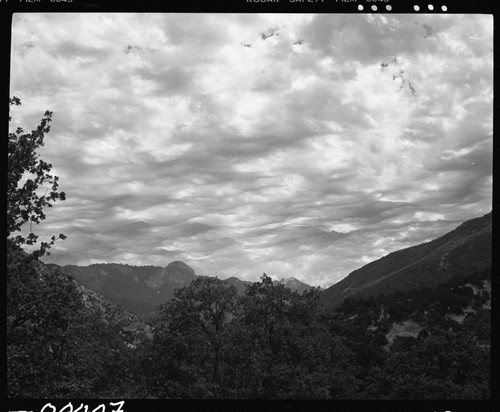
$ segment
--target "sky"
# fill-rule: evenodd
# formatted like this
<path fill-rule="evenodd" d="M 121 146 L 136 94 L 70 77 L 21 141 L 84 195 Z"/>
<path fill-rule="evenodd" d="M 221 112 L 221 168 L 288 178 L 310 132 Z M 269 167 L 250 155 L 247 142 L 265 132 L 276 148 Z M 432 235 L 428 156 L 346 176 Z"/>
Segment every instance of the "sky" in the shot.
<path fill-rule="evenodd" d="M 43 14 L 17 13 L 13 17 L 10 95 L 19 97 L 23 105 L 13 108 L 11 127 L 36 128 L 45 110 L 53 111 L 52 126 L 39 155 L 51 164 L 68 199 L 47 210 L 47 219 L 34 230 L 43 240 L 63 232 L 69 238 L 58 241 L 44 261 L 61 265 L 105 263 L 164 266 L 179 259 L 192 267 L 198 275 L 234 276 L 255 282 L 264 273 L 276 279 L 292 276 L 311 285 L 329 287 L 354 270 L 391 252 L 429 241 L 453 229 L 465 221 L 492 211 L 493 81 L 493 19 L 491 15 L 287 14 Z"/>

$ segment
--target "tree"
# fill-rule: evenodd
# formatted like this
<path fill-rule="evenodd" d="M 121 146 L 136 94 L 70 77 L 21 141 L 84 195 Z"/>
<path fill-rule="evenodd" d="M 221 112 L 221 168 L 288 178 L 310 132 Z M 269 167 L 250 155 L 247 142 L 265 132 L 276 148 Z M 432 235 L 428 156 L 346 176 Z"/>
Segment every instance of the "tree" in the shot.
<path fill-rule="evenodd" d="M 71 276 L 58 267 L 46 265 L 38 260 L 55 242 L 55 235 L 49 242 L 42 242 L 39 249 L 30 255 L 22 250 L 22 245 L 34 245 L 39 238 L 31 230 L 31 226 L 45 220 L 44 207 L 51 207 L 54 200 L 65 200 L 65 193 L 58 191 L 58 177 L 50 174 L 52 166 L 41 159 L 37 151 L 43 144 L 44 135 L 49 132 L 52 113 L 47 111 L 39 126 L 30 133 L 26 133 L 20 128 L 9 134 L 8 149 L 7 234 L 7 303 L 6 307 L 7 353 L 7 392 L 9 397 L 59 398 L 116 397 L 130 396 L 131 384 L 130 376 L 131 364 L 134 356 L 122 335 L 122 328 L 115 322 L 104 319 L 100 307 L 89 304 L 88 296 Z M 30 225 L 30 234 L 25 238 L 17 234 L 28 221 Z M 20 99 L 14 97 L 9 100 L 9 106 L 21 104 Z"/>
<path fill-rule="evenodd" d="M 446 330 L 436 331 L 431 335 L 416 338 L 402 337 L 396 338 L 385 363 L 381 368 L 372 370 L 367 376 L 367 381 L 371 387 L 372 393 L 367 393 L 368 397 L 395 399 L 488 399 L 490 395 L 489 390 L 489 371 L 490 361 L 489 348 L 479 345 L 475 336 L 468 332 L 463 333 Z"/>
<path fill-rule="evenodd" d="M 300 294 L 280 284 L 274 284 L 271 278 L 264 273 L 260 281 L 248 287 L 240 302 L 241 309 L 238 327 L 233 329 L 233 342 L 240 346 L 233 349 L 231 356 L 238 361 L 229 362 L 234 376 L 239 377 L 239 395 L 244 397 L 261 398 L 327 398 L 329 389 L 329 364 L 330 358 L 328 330 L 318 322 L 319 304 L 319 290 L 312 289 Z"/>
<path fill-rule="evenodd" d="M 7 257 L 7 304 L 6 310 L 7 362 L 7 392 L 9 397 L 59 398 L 120 397 L 129 392 L 127 376 L 131 354 L 120 334 L 116 325 L 105 321 L 98 312 L 85 305 L 75 280 L 58 267 L 50 267 L 32 258 L 21 250 L 11 250 Z"/>
<path fill-rule="evenodd" d="M 19 126 L 14 133 L 9 133 L 8 150 L 7 208 L 7 237 L 9 246 L 35 245 L 38 240 L 39 236 L 33 233 L 32 228 L 33 223 L 38 224 L 46 218 L 44 207 L 52 207 L 52 203 L 58 200 L 64 201 L 66 197 L 65 193 L 58 191 L 58 177 L 50 174 L 52 165 L 42 160 L 36 150 L 44 145 L 44 135 L 50 131 L 49 123 L 52 119 L 52 112 L 46 111 L 39 125 L 30 133 L 26 133 Z M 54 243 L 57 238 L 53 235 L 50 242 L 41 242 L 40 248 L 31 255 L 36 258 L 43 256 Z M 22 226 L 29 222 L 31 231 L 27 237 L 20 235 L 13 235 L 21 230 Z M 21 105 L 21 100 L 15 96 L 9 100 L 9 106 L 16 106 Z M 59 234 L 58 238 L 65 239 L 65 235 Z M 43 193 L 44 185 L 48 186 Z"/>
<path fill-rule="evenodd" d="M 160 317 L 155 326 L 154 333 L 154 342 L 152 354 L 153 365 L 152 384 L 157 386 L 158 396 L 181 397 L 219 397 L 221 388 L 221 370 L 224 366 L 224 354 L 227 328 L 234 314 L 237 292 L 234 287 L 217 278 L 201 276 L 193 280 L 190 285 L 176 290 L 173 299 L 159 307 Z"/>

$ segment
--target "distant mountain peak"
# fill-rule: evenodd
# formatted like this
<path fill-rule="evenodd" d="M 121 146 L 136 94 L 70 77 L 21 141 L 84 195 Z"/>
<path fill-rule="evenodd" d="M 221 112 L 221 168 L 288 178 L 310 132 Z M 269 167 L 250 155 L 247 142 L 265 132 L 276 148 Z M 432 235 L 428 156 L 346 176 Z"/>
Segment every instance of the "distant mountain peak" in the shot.
<path fill-rule="evenodd" d="M 166 266 L 169 267 L 177 267 L 188 268 L 192 270 L 192 268 L 188 265 L 185 263 L 181 261 L 173 261 Z"/>
<path fill-rule="evenodd" d="M 293 291 L 298 291 L 296 292 L 302 293 L 307 290 L 313 287 L 301 281 L 294 277 L 288 277 L 286 278 L 282 278 L 278 281 L 275 281 L 275 284 L 281 284 L 290 289 Z"/>
<path fill-rule="evenodd" d="M 302 283 L 304 283 L 300 281 L 300 280 L 294 277 L 287 277 L 285 278 L 281 278 L 279 281 L 279 283 L 285 283 L 283 284 L 292 283 L 298 283 L 296 282 Z"/>
<path fill-rule="evenodd" d="M 194 279 L 196 275 L 194 270 L 188 265 L 181 261 L 176 261 L 171 263 L 166 266 L 165 271 L 170 275 L 174 277 L 179 276 L 181 276 L 181 278 L 185 278 L 186 277 Z"/>

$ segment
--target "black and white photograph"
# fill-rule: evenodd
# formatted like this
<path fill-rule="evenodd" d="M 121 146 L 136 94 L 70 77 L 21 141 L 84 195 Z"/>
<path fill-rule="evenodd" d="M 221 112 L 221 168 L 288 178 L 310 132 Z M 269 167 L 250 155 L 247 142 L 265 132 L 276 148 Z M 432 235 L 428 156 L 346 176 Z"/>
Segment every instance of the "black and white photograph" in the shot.
<path fill-rule="evenodd" d="M 456 400 L 490 400 L 493 158 L 493 16 L 489 14 L 451 14 L 437 4 L 435 13 L 115 13 L 13 13 L 10 61 L 6 264 L 7 394 L 9 398 L 61 399 Z"/>

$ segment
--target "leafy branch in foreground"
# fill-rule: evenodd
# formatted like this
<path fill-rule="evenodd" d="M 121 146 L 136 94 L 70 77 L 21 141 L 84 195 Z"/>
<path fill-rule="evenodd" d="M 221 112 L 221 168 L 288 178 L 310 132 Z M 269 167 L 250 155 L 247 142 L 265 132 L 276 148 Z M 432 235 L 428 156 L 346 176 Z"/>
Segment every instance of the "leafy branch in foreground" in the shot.
<path fill-rule="evenodd" d="M 52 119 L 52 112 L 46 111 L 40 123 L 35 130 L 28 134 L 19 126 L 13 134 L 9 132 L 8 151 L 7 207 L 7 236 L 10 245 L 20 247 L 24 245 L 33 245 L 37 243 L 39 236 L 32 232 L 32 224 L 38 224 L 47 218 L 44 212 L 44 207 L 52 207 L 52 203 L 58 200 L 64 201 L 66 197 L 65 193 L 58 191 L 60 177 L 49 174 L 53 166 L 41 159 L 37 151 L 40 147 L 44 146 L 44 135 L 50 131 L 50 123 Z M 50 242 L 41 242 L 39 250 L 33 251 L 32 256 L 37 258 L 45 254 L 50 255 L 47 251 L 57 239 L 65 239 L 66 235 L 61 234 L 57 237 L 52 235 Z M 26 237 L 14 234 L 21 231 L 22 226 L 29 222 L 30 226 L 30 232 Z M 15 96 L 9 99 L 9 106 L 21 106 L 21 100 Z"/>

